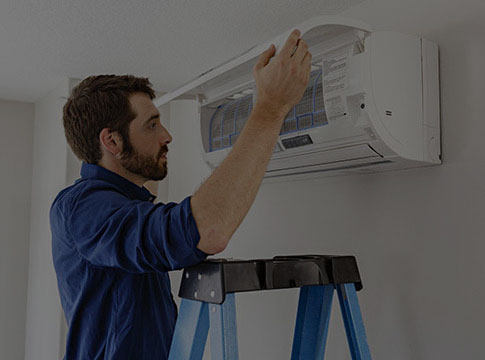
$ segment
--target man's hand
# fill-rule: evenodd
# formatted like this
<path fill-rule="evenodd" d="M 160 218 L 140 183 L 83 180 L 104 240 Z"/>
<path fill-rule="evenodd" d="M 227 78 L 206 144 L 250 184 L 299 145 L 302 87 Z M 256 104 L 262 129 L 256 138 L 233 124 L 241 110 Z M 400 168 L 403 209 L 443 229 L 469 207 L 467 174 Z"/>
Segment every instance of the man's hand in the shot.
<path fill-rule="evenodd" d="M 278 113 L 283 112 L 285 116 L 300 100 L 308 84 L 311 67 L 311 60 L 312 56 L 305 41 L 299 38 L 300 34 L 300 30 L 294 30 L 290 35 L 278 55 L 274 56 L 276 50 L 274 45 L 260 55 L 257 63 L 253 69 L 253 74 L 256 82 L 257 90 L 257 104 L 274 111 Z"/>

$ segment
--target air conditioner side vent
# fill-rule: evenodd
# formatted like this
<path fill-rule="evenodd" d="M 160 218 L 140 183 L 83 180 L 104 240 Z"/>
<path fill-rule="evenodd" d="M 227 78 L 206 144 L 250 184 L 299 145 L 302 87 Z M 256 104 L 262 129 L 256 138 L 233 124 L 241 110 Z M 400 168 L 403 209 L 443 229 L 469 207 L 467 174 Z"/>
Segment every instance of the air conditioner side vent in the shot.
<path fill-rule="evenodd" d="M 368 162 L 361 164 L 357 164 L 341 166 L 333 167 L 325 169 L 316 169 L 312 170 L 308 169 L 303 169 L 294 172 L 282 174 L 273 174 L 269 171 L 265 177 L 265 179 L 269 179 L 276 178 L 283 176 L 293 176 L 305 174 L 319 173 L 323 173 L 333 171 L 346 170 L 350 170 L 367 167 L 375 165 L 381 165 L 394 163 L 389 160 L 383 160 L 379 161 Z"/>

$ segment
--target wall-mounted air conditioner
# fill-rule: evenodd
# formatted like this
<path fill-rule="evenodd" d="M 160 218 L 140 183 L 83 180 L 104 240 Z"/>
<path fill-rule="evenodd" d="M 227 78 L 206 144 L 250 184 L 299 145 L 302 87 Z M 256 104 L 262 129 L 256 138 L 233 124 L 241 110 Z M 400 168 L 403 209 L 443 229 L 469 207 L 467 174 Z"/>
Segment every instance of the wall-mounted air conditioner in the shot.
<path fill-rule="evenodd" d="M 384 31 L 373 31 L 366 25 L 353 20 L 334 17 L 319 17 L 297 25 L 313 56 L 310 82 L 301 101 L 289 112 L 284 121 L 278 141 L 265 175 L 267 179 L 285 177 L 300 178 L 316 173 L 324 175 L 339 173 L 385 171 L 431 165 L 441 164 L 440 147 L 438 45 L 419 37 Z M 203 157 L 212 168 L 219 165 L 234 145 L 249 116 L 256 95 L 252 69 L 260 54 L 272 43 L 281 47 L 291 30 L 269 42 L 253 48 L 241 55 L 203 74 L 186 85 L 155 100 L 155 105 L 159 106 L 172 100 L 193 95 L 199 102 L 200 126 Z"/>

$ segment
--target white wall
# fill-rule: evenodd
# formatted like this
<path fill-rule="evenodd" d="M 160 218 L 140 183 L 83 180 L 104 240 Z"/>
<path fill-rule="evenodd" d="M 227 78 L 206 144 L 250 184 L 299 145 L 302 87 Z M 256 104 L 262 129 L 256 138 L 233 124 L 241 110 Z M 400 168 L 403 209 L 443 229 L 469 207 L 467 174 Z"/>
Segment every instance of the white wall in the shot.
<path fill-rule="evenodd" d="M 201 159 L 199 149 L 201 145 L 200 135 L 197 131 L 197 109 L 196 102 L 191 100 L 180 100 L 169 103 L 170 108 L 169 112 L 170 120 L 170 132 L 173 138 L 172 143 L 168 145 L 169 149 L 167 162 L 168 164 L 168 197 L 170 201 L 175 201 L 179 202 L 192 193 L 204 178 L 210 175 L 210 169 Z"/>
<path fill-rule="evenodd" d="M 35 104 L 34 145 L 32 196 L 28 293 L 25 352 L 25 360 L 43 360 L 58 359 L 63 355 L 62 334 L 62 313 L 51 251 L 51 238 L 49 218 L 49 210 L 53 200 L 59 191 L 66 186 L 68 174 L 74 166 L 68 163 L 68 148 L 65 138 L 62 122 L 62 108 L 69 94 L 71 82 L 67 77 L 60 85 Z"/>
<path fill-rule="evenodd" d="M 0 100 L 0 124 L 2 128 L 0 132 L 0 166 L 2 175 L 0 179 L 0 324 L 0 359 L 23 359 L 24 355 L 25 327 L 27 295 L 29 229 L 30 221 L 33 129 L 34 119 L 34 104 Z"/>
<path fill-rule="evenodd" d="M 483 24 L 485 20 L 485 3 L 476 1 L 420 1 L 374 0 L 349 10 L 347 15 L 362 19 L 378 29 L 392 29 L 426 36 L 440 45 L 443 166 L 373 175 L 358 175 L 263 185 L 251 210 L 221 257 L 250 258 L 270 257 L 281 254 L 351 254 L 357 257 L 365 289 L 359 294 L 373 359 L 413 360 L 483 358 L 483 325 L 485 321 L 485 273 L 483 266 L 485 227 L 485 169 L 484 140 L 485 48 L 483 38 Z M 240 358 L 280 359 L 289 357 L 297 303 L 297 292 L 293 290 L 237 295 Z M 171 129 L 174 140 L 169 152 L 169 199 L 178 201 L 192 192 L 208 171 L 198 153 L 197 128 L 193 126 L 197 115 L 195 105 L 189 101 L 179 101 L 171 103 Z M 326 356 L 333 359 L 350 359 L 338 307 L 334 307 Z M 464 9 L 470 10 L 474 5 L 476 19 L 465 21 Z M 178 293 L 178 274 L 173 274 L 173 292 Z"/>

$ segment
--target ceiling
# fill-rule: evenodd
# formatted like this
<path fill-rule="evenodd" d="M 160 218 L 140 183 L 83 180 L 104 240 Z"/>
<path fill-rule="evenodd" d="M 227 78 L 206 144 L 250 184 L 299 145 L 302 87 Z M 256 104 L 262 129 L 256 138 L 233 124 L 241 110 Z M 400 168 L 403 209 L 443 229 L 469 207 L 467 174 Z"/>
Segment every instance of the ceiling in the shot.
<path fill-rule="evenodd" d="M 0 4 L 0 99 L 34 102 L 40 99 L 67 77 L 81 79 L 92 74 L 132 74 L 149 77 L 156 90 L 163 92 L 173 90 L 214 66 L 274 37 L 311 17 L 338 14 L 363 20 L 376 29 L 390 29 L 418 34 L 436 40 L 454 26 L 470 22 L 485 23 L 485 1 L 481 0 L 237 0 L 146 0 L 142 1 L 130 0 L 2 0 Z"/>

